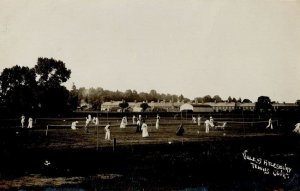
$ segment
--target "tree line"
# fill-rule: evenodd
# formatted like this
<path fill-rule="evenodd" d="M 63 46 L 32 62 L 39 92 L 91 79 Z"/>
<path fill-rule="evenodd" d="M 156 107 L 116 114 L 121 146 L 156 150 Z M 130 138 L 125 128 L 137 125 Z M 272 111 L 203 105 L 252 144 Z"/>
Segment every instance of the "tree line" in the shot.
<path fill-rule="evenodd" d="M 124 92 L 120 91 L 114 91 L 106 90 L 100 87 L 96 88 L 87 88 L 83 87 L 77 88 L 74 83 L 70 91 L 62 84 L 70 78 L 71 70 L 67 69 L 64 62 L 50 58 L 38 58 L 36 65 L 32 68 L 17 65 L 10 68 L 5 68 L 0 75 L 0 110 L 3 115 L 19 115 L 23 113 L 30 114 L 35 114 L 51 116 L 57 116 L 69 113 L 84 104 L 90 104 L 93 110 L 100 110 L 103 102 L 111 101 L 140 102 L 146 101 L 147 102 L 157 102 L 161 101 L 170 102 L 192 102 L 196 103 L 217 102 L 232 102 L 251 103 L 249 99 L 236 98 L 229 96 L 225 101 L 218 95 L 213 96 L 207 95 L 203 97 L 197 97 L 192 100 L 181 95 L 159 93 L 155 90 L 150 90 L 149 93 L 145 92 L 139 92 L 129 89 Z M 258 99 L 258 106 L 270 105 L 271 100 L 266 96 Z"/>
<path fill-rule="evenodd" d="M 229 97 L 227 100 L 224 100 L 218 95 L 213 96 L 207 95 L 203 97 L 198 97 L 192 100 L 181 95 L 159 93 L 155 90 L 150 90 L 150 93 L 144 92 L 139 93 L 135 90 L 128 89 L 124 92 L 120 91 L 115 91 L 105 90 L 101 87 L 95 88 L 91 88 L 87 89 L 83 87 L 77 88 L 74 83 L 70 92 L 71 97 L 74 98 L 74 102 L 72 102 L 73 109 L 76 109 L 80 105 L 84 103 L 91 105 L 92 109 L 96 110 L 100 110 L 102 102 L 113 101 L 119 101 L 124 100 L 127 102 L 144 102 L 142 101 L 150 102 L 154 101 L 155 102 L 165 101 L 166 102 L 192 102 L 196 103 L 219 102 L 231 102 L 252 103 L 248 98 L 243 100 L 240 98 L 238 99 Z"/>
<path fill-rule="evenodd" d="M 153 102 L 164 101 L 174 101 L 172 102 L 182 101 L 187 102 L 191 100 L 187 98 L 182 95 L 168 94 L 161 94 L 156 92 L 156 90 L 151 90 L 149 93 L 145 92 L 141 92 L 139 93 L 135 90 L 127 90 L 124 92 L 120 91 L 116 91 L 104 90 L 104 89 L 100 87 L 96 88 L 91 88 L 87 89 L 83 87 L 78 88 L 73 84 L 72 88 L 70 92 L 71 97 L 74 98 L 73 106 L 73 110 L 74 109 L 83 103 L 86 103 L 91 105 L 93 110 L 100 110 L 102 102 L 115 101 L 119 101 L 123 100 L 127 102 L 141 102 L 145 101 L 150 102 L 155 101 Z"/>

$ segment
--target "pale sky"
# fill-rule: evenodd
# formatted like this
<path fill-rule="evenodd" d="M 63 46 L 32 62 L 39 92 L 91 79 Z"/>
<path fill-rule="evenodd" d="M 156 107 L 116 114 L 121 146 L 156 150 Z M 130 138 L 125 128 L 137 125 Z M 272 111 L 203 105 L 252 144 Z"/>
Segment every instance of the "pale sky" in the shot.
<path fill-rule="evenodd" d="M 256 101 L 258 96 L 265 95 L 275 101 L 295 102 L 300 96 L 300 1 L 291 0 L 136 0 L 35 0 L 0 0 L 0 70 L 17 65 L 32 67 L 36 64 L 38 57 L 48 57 L 63 61 L 72 72 L 71 77 L 66 85 L 69 89 L 73 81 L 77 87 L 100 87 L 114 91 L 124 91 L 128 89 L 147 92 L 154 89 L 161 93 L 181 94 L 191 99 L 208 95 L 219 95 L 225 100 L 229 96 Z"/>

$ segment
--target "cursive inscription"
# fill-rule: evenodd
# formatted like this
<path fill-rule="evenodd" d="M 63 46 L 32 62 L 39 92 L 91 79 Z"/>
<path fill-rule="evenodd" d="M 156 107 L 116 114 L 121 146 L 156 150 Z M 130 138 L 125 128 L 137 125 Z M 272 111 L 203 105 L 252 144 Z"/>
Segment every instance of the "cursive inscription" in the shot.
<path fill-rule="evenodd" d="M 249 155 L 247 150 L 246 150 L 241 154 L 243 155 L 243 159 L 249 161 L 252 168 L 260 171 L 267 175 L 272 175 L 276 177 L 283 177 L 284 179 L 288 179 L 292 169 L 285 164 L 283 165 L 276 163 L 270 161 L 262 158 L 256 157 Z"/>

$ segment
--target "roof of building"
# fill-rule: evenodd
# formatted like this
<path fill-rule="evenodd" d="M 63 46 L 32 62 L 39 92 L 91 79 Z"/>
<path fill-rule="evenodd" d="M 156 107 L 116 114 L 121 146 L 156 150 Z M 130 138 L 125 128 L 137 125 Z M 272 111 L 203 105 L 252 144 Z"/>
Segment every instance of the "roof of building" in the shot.
<path fill-rule="evenodd" d="M 299 106 L 295 103 L 273 103 L 272 106 L 274 107 L 278 106 L 276 107 L 297 107 Z"/>
<path fill-rule="evenodd" d="M 255 103 L 239 103 L 239 105 L 237 106 L 244 107 L 255 107 Z"/>
<path fill-rule="evenodd" d="M 213 107 L 233 107 L 237 104 L 234 102 L 217 102 L 219 103 L 211 102 L 207 102 L 209 103 L 205 103 Z"/>

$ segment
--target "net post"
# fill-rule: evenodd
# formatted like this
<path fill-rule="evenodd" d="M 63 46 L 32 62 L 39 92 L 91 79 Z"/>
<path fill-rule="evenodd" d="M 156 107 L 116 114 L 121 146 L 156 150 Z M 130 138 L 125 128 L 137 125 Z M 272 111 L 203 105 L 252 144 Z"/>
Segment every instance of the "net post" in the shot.
<path fill-rule="evenodd" d="M 48 126 L 47 124 L 46 131 L 46 137 L 48 133 Z"/>
<path fill-rule="evenodd" d="M 116 149 L 116 138 L 114 138 L 113 145 L 113 153 Z"/>
<path fill-rule="evenodd" d="M 99 117 L 99 120 L 96 128 L 96 134 L 98 134 L 96 135 L 96 139 L 97 139 L 97 146 L 96 147 L 98 152 L 98 148 L 99 148 L 99 126 L 100 126 L 101 117 Z M 97 118 L 98 118 L 98 113 L 97 113 Z M 101 116 L 101 115 L 100 116 Z"/>

